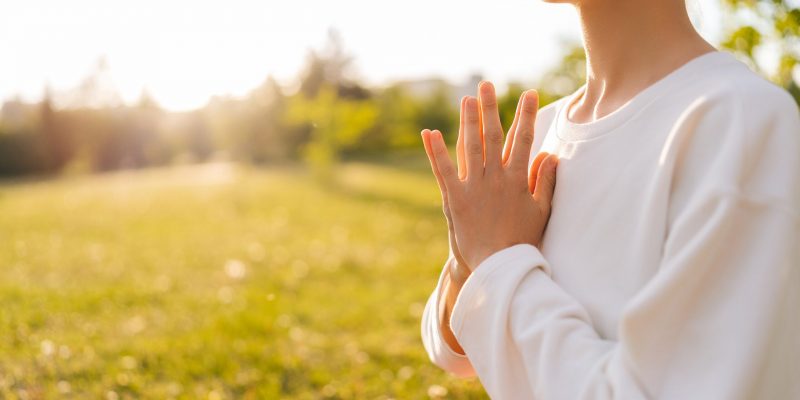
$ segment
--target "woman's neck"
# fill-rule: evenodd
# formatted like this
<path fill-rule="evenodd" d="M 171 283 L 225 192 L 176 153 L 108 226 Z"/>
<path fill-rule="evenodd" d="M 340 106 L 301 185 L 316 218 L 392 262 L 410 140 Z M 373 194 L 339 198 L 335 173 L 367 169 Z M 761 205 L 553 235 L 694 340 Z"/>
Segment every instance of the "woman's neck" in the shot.
<path fill-rule="evenodd" d="M 609 7 L 608 1 L 588 0 L 575 5 L 580 17 L 587 58 L 587 80 L 586 89 L 570 109 L 568 115 L 573 122 L 582 123 L 594 121 L 614 111 L 642 90 L 695 57 L 715 49 L 696 32 L 691 23 L 682 0 L 613 0 L 613 7 Z"/>

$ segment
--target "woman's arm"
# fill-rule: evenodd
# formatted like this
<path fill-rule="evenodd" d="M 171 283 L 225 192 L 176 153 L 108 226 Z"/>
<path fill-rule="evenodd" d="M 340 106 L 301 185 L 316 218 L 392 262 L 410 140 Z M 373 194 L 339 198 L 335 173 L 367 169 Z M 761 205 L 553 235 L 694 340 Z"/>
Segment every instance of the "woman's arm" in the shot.
<path fill-rule="evenodd" d="M 795 376 L 800 367 L 800 217 L 797 210 L 800 203 L 800 119 L 792 99 L 750 93 L 723 101 L 699 103 L 686 120 L 686 136 L 672 141 L 681 153 L 674 184 L 669 228 L 658 273 L 627 305 L 621 318 L 616 341 L 600 337 L 584 307 L 551 279 L 551 267 L 534 245 L 519 244 L 494 253 L 477 265 L 463 287 L 451 314 L 452 329 L 487 391 L 493 398 L 598 399 L 672 398 L 677 399 L 800 398 L 800 380 Z"/>
<path fill-rule="evenodd" d="M 423 341 L 432 361 L 443 368 L 460 375 L 474 375 L 473 371 L 450 327 L 450 314 L 459 293 L 471 270 L 460 249 L 461 243 L 456 237 L 456 229 L 449 196 L 454 195 L 456 204 L 463 204 L 465 191 L 491 192 L 497 201 L 497 189 L 505 180 L 521 185 L 523 190 L 513 193 L 516 203 L 506 203 L 503 218 L 531 222 L 513 233 L 511 239 L 487 231 L 479 233 L 485 238 L 499 239 L 499 243 L 513 243 L 520 239 L 538 243 L 549 215 L 549 205 L 554 184 L 555 162 L 552 158 L 545 163 L 548 154 L 543 153 L 537 156 L 528 169 L 530 149 L 533 142 L 533 127 L 538 106 L 538 99 L 535 93 L 525 93 L 520 100 L 502 153 L 499 145 L 502 140 L 494 90 L 491 84 L 481 84 L 480 91 L 487 125 L 491 125 L 492 147 L 486 154 L 485 164 L 495 173 L 493 182 L 484 179 L 483 140 L 484 135 L 479 123 L 478 101 L 468 96 L 462 99 L 458 140 L 457 144 L 458 170 L 443 157 L 447 152 L 439 132 L 426 130 L 422 132 L 423 141 L 442 195 L 443 209 L 448 223 L 451 255 L 442 272 L 438 283 L 426 306 L 422 326 Z M 478 246 L 468 244 L 471 256 Z M 471 239 L 483 242 L 487 241 L 473 235 Z M 475 265 L 481 258 L 478 254 L 478 258 L 472 257 Z M 537 186 L 541 174 L 543 183 Z M 492 253 L 484 249 L 482 253 L 487 255 Z M 443 164 L 437 166 L 437 160 Z M 470 168 L 472 176 L 469 180 Z"/>
<path fill-rule="evenodd" d="M 432 362 L 447 371 L 462 377 L 470 377 L 475 375 L 475 371 L 455 338 L 449 325 L 451 311 L 462 285 L 450 281 L 451 266 L 456 262 L 454 258 L 450 257 L 442 270 L 437 286 L 427 301 L 422 319 L 422 329 L 421 333 L 424 346 Z"/>
<path fill-rule="evenodd" d="M 550 266 L 535 247 L 521 244 L 494 254 L 477 268 L 463 287 L 451 317 L 452 329 L 492 398 L 597 399 L 699 399 L 796 398 L 800 332 L 798 256 L 798 218 L 780 209 L 743 198 L 726 196 L 697 205 L 681 218 L 665 248 L 667 252 L 659 275 L 627 306 L 620 324 L 618 341 L 605 340 L 598 335 L 584 307 L 549 278 Z"/>

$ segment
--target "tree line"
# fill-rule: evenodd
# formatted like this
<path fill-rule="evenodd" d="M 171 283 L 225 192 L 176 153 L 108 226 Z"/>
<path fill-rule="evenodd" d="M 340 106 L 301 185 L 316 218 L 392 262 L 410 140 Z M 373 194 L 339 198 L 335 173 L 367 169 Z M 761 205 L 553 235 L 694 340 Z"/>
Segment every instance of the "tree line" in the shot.
<path fill-rule="evenodd" d="M 270 77 L 243 98 L 212 98 L 205 107 L 191 112 L 166 112 L 146 93 L 136 104 L 55 108 L 49 91 L 37 105 L 10 100 L 4 104 L 0 120 L 0 175 L 54 174 L 66 171 L 103 171 L 205 161 L 218 158 L 260 165 L 302 161 L 323 175 L 340 160 L 353 156 L 419 147 L 419 130 L 423 127 L 439 128 L 452 144 L 457 128 L 457 87 L 443 80 L 399 82 L 383 87 L 367 87 L 349 74 L 352 59 L 344 50 L 340 39 L 333 33 L 324 48 L 310 52 L 295 89 L 288 90 Z M 800 58 L 800 10 L 785 0 L 723 0 L 728 35 L 720 46 L 739 55 L 756 70 L 786 89 L 800 102 L 800 89 L 797 83 L 797 65 Z M 542 106 L 577 89 L 585 81 L 585 61 L 583 49 L 579 45 L 567 44 L 561 62 L 531 85 L 511 83 L 498 101 L 504 122 L 512 120 L 518 96 L 525 88 L 537 87 Z M 777 49 L 777 68 L 769 71 L 760 65 L 759 48 Z"/>

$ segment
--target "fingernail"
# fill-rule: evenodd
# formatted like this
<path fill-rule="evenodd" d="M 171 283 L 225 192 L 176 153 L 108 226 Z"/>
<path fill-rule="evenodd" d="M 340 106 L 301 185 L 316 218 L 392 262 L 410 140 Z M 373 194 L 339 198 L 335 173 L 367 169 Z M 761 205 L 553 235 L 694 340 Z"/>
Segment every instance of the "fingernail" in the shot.
<path fill-rule="evenodd" d="M 479 86 L 479 87 L 481 94 L 490 94 L 493 89 L 493 85 L 491 82 L 487 81 L 482 81 Z"/>

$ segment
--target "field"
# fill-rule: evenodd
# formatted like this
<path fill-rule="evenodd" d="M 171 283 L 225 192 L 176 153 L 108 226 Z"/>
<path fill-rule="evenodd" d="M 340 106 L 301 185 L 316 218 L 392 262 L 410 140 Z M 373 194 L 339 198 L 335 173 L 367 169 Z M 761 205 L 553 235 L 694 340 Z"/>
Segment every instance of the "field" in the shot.
<path fill-rule="evenodd" d="M 338 184 L 322 184 L 297 167 L 254 169 L 227 164 L 212 164 L 34 181 L 4 181 L 0 189 L 0 397 L 12 399 L 86 398 L 113 399 L 144 398 L 260 399 L 283 398 L 485 398 L 478 381 L 453 378 L 430 364 L 420 342 L 419 321 L 424 304 L 447 254 L 446 233 L 435 182 L 423 161 L 416 159 L 399 167 L 365 162 L 342 165 Z"/>

